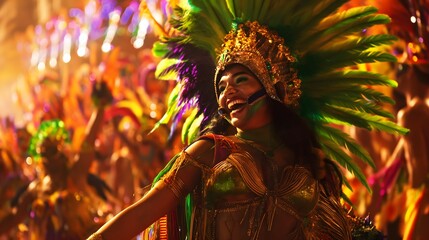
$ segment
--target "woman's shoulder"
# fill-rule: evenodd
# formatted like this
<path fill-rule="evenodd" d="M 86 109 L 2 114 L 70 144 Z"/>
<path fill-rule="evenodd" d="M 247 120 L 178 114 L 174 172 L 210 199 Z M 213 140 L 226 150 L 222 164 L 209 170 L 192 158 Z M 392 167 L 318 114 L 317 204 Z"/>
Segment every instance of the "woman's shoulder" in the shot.
<path fill-rule="evenodd" d="M 209 138 L 204 137 L 200 137 L 188 146 L 184 151 L 185 153 L 197 161 L 204 164 L 204 165 L 211 166 L 212 164 L 212 159 L 214 158 L 215 148 L 215 144 L 213 140 Z"/>
<path fill-rule="evenodd" d="M 234 144 L 230 137 L 222 135 L 212 134 L 206 134 L 201 136 L 195 141 L 186 148 L 184 151 L 196 160 L 209 166 L 213 166 L 217 162 L 223 159 L 228 155 L 229 151 Z"/>

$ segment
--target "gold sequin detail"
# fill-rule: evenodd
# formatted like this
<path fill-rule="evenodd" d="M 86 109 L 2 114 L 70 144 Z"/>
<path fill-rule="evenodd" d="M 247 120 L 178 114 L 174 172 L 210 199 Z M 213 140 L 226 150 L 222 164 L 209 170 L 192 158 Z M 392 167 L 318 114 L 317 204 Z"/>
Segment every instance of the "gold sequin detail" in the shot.
<path fill-rule="evenodd" d="M 183 181 L 183 180 L 178 177 L 173 178 L 167 178 L 163 179 L 163 180 L 166 185 L 173 193 L 178 199 L 180 199 L 184 197 L 186 193 L 185 189 L 185 185 Z"/>

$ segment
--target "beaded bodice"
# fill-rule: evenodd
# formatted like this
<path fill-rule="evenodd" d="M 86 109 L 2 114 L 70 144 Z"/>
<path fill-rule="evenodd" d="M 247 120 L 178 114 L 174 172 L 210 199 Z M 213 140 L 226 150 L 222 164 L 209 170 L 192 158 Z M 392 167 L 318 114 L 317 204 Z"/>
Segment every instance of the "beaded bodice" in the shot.
<path fill-rule="evenodd" d="M 192 195 L 193 205 L 190 233 L 190 239 L 293 239 L 350 239 L 350 234 L 345 217 L 338 201 L 324 190 L 308 169 L 299 165 L 287 165 L 276 171 L 267 171 L 262 164 L 268 164 L 261 156 L 241 145 L 244 143 L 237 143 L 235 138 L 216 135 L 209 135 L 204 138 L 212 139 L 215 144 L 215 154 L 212 167 L 205 165 L 184 152 L 178 159 L 170 173 L 174 173 L 183 166 L 191 164 L 198 167 L 202 172 L 201 184 L 195 188 Z M 167 178 L 175 176 L 168 174 Z"/>
<path fill-rule="evenodd" d="M 230 202 L 237 195 L 241 195 L 248 200 L 255 199 L 266 200 L 271 198 L 275 203 L 274 208 L 279 208 L 291 214 L 298 219 L 302 219 L 309 214 L 314 207 L 318 198 L 317 183 L 306 168 L 299 166 L 290 166 L 283 169 L 279 184 L 275 189 L 269 189 L 264 182 L 263 178 L 254 161 L 249 154 L 243 153 L 233 153 L 226 159 L 220 162 L 213 167 L 213 171 L 206 183 L 205 188 L 207 193 L 206 198 L 206 205 L 213 208 L 220 207 L 226 203 Z"/>
<path fill-rule="evenodd" d="M 302 235 L 302 231 L 288 230 L 279 224 L 276 220 L 286 219 L 294 225 L 303 221 L 315 207 L 318 199 L 318 184 L 307 169 L 301 166 L 286 166 L 279 174 L 273 171 L 266 173 L 264 177 L 260 165 L 267 164 L 267 159 L 259 159 L 234 142 L 234 138 L 225 138 L 216 144 L 219 161 L 212 167 L 210 174 L 206 174 L 203 190 L 205 210 L 208 214 L 215 214 L 213 220 L 215 225 L 224 224 L 236 227 L 242 231 L 231 231 L 229 235 L 224 233 L 216 233 L 215 229 L 205 229 L 209 236 L 213 236 L 217 239 L 235 237 L 250 239 L 272 236 L 281 236 Z M 228 223 L 227 217 L 240 219 L 240 227 L 232 222 Z M 270 178 L 279 178 L 279 181 L 270 180 L 266 182 L 279 182 L 271 186 L 263 180 Z M 223 161 L 222 153 L 227 156 Z M 284 235 L 281 231 L 285 230 Z"/>

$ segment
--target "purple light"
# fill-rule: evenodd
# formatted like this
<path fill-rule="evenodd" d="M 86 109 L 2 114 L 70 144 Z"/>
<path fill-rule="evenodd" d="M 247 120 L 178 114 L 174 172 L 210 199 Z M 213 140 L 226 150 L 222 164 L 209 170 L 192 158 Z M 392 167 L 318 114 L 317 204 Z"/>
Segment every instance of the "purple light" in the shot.
<path fill-rule="evenodd" d="M 39 25 L 38 24 L 35 28 L 35 31 L 36 35 L 39 35 L 43 33 L 43 28 Z"/>
<path fill-rule="evenodd" d="M 69 10 L 69 16 L 73 18 L 82 18 L 82 17 L 84 14 L 82 10 L 77 8 L 73 8 Z"/>
<path fill-rule="evenodd" d="M 117 2 L 114 0 L 102 0 L 100 1 L 101 9 L 101 16 L 103 19 L 107 19 L 109 18 L 109 14 L 113 11 L 114 11 L 117 5 Z"/>
<path fill-rule="evenodd" d="M 124 25 L 128 22 L 133 15 L 137 12 L 138 8 L 138 5 L 134 0 L 124 11 L 121 18 L 120 23 Z"/>

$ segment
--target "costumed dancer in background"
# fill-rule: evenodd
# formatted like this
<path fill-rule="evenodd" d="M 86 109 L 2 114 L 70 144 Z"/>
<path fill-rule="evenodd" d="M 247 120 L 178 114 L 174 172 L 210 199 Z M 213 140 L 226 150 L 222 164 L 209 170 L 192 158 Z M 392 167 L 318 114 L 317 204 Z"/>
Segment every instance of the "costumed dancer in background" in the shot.
<path fill-rule="evenodd" d="M 33 172 L 26 166 L 24 154 L 21 153 L 19 143 L 25 146 L 24 137 L 18 137 L 18 133 L 21 131 L 27 133 L 26 129 L 18 129 L 10 118 L 4 118 L 0 124 L 0 132 L 1 136 L 0 143 L 0 219 L 1 219 L 13 210 L 13 200 L 16 195 L 29 184 Z M 17 228 L 13 231 L 9 231 L 8 233 L 0 233 L 0 239 L 10 239 L 19 236 L 19 232 Z"/>
<path fill-rule="evenodd" d="M 108 199 L 102 199 L 107 189 L 101 180 L 89 173 L 90 166 L 95 157 L 94 144 L 103 122 L 104 110 L 112 98 L 105 84 L 99 83 L 93 87 L 93 98 L 96 108 L 88 123 L 86 133 L 78 153 L 74 155 L 69 152 L 69 134 L 64 123 L 60 120 L 48 120 L 41 123 L 37 132 L 33 135 L 29 148 L 29 153 L 32 157 L 35 165 L 40 170 L 37 178 L 30 183 L 26 189 L 17 196 L 14 202 L 14 209 L 0 220 L 0 234 L 5 232 L 28 220 L 29 230 L 29 238 L 34 239 L 81 239 L 86 237 L 103 223 L 104 214 L 99 211 L 108 211 L 100 206 Z"/>
<path fill-rule="evenodd" d="M 152 228 L 147 238 L 190 239 L 359 239 L 382 238 L 370 223 L 348 215 L 340 201 L 343 179 L 337 163 L 354 173 L 368 187 L 365 178 L 344 147 L 369 164 L 373 164 L 365 150 L 346 134 L 328 125 L 332 123 L 348 124 L 395 133 L 406 133 L 406 129 L 401 128 L 385 117 L 390 115 L 369 100 L 388 102 L 389 98 L 367 87 L 373 85 L 396 86 L 395 82 L 381 75 L 363 71 L 345 69 L 357 63 L 396 60 L 390 54 L 374 51 L 369 47 L 390 43 L 394 38 L 388 35 L 361 37 L 358 33 L 369 26 L 390 22 L 387 16 L 378 14 L 374 7 L 361 7 L 342 12 L 335 12 L 345 1 L 276 1 L 191 1 L 178 5 L 171 23 L 179 34 L 165 37 L 162 43 L 156 45 L 155 52 L 166 53 L 158 68 L 162 75 L 175 72 L 179 81 L 172 94 L 178 100 L 167 112 L 174 121 L 181 118 L 186 110 L 193 109 L 187 128 L 190 145 L 173 158 L 156 180 L 151 190 L 137 202 L 117 215 L 88 239 L 131 239 L 167 213 L 167 229 Z"/>
<path fill-rule="evenodd" d="M 126 193 L 124 194 L 120 193 L 118 197 L 123 198 L 128 205 L 134 202 L 135 198 L 140 200 L 143 187 L 148 189 L 157 173 L 163 168 L 167 160 L 166 156 L 168 136 L 168 127 L 164 125 L 153 132 L 151 132 L 166 110 L 166 106 L 169 88 L 173 81 L 161 81 L 155 78 L 155 67 L 156 60 L 153 56 L 150 58 L 145 56 L 144 62 L 136 72 L 132 76 L 137 79 L 133 88 L 124 88 L 124 98 L 106 112 L 106 118 L 112 121 L 115 135 L 121 140 L 120 150 L 115 152 L 112 156 L 113 172 L 114 172 L 113 183 L 114 188 Z"/>
<path fill-rule="evenodd" d="M 388 220 L 394 220 L 393 217 L 400 216 L 402 226 L 399 234 L 405 239 L 426 239 L 429 222 L 429 194 L 428 190 L 429 178 L 429 130 L 427 123 L 429 119 L 429 0 L 413 0 L 409 1 L 393 0 L 377 0 L 381 12 L 389 14 L 392 18 L 392 23 L 388 25 L 389 32 L 399 37 L 402 44 L 402 48 L 393 49 L 399 60 L 397 75 L 399 85 L 398 90 L 405 96 L 406 104 L 398 113 L 398 124 L 410 129 L 410 133 L 400 139 L 387 167 L 391 168 L 401 164 L 406 171 L 407 181 L 403 186 L 394 188 L 397 192 L 391 192 L 395 199 L 406 199 L 406 201 L 393 201 L 396 205 L 388 204 L 386 214 L 392 215 L 389 210 L 396 209 L 397 215 L 389 218 Z M 401 198 L 400 190 L 406 196 Z"/>

